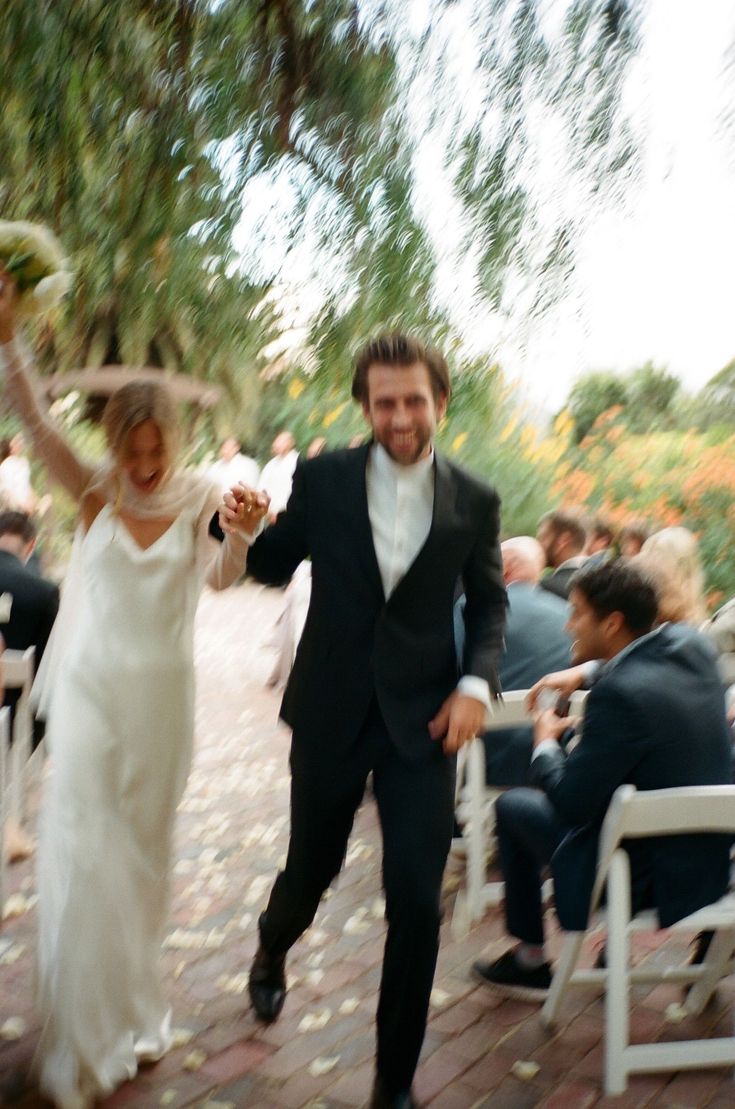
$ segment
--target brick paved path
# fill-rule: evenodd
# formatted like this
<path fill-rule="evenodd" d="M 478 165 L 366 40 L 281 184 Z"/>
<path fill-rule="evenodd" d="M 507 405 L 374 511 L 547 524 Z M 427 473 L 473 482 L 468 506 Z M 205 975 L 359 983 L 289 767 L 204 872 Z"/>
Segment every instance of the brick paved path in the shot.
<path fill-rule="evenodd" d="M 222 594 L 205 594 L 199 613 L 197 641 L 199 684 L 196 762 L 182 807 L 178 834 L 173 913 L 162 959 L 177 1030 L 177 1046 L 160 1064 L 148 1068 L 104 1103 L 105 1108 L 172 1106 L 335 1109 L 365 1104 L 372 1079 L 373 1023 L 384 932 L 379 874 L 379 839 L 373 806 L 368 799 L 357 818 L 345 871 L 322 907 L 312 930 L 295 948 L 289 963 L 289 995 L 281 1020 L 269 1029 L 257 1024 L 247 1009 L 246 972 L 255 947 L 256 918 L 287 844 L 288 734 L 277 722 L 278 697 L 264 686 L 273 658 L 265 643 L 283 597 L 248 584 Z M 601 1094 L 601 1003 L 584 992 L 566 1008 L 565 1023 L 553 1038 L 540 1028 L 536 1007 L 496 998 L 471 982 L 467 970 L 479 953 L 498 954 L 504 947 L 502 923 L 496 910 L 464 940 L 456 942 L 445 922 L 430 1023 L 416 1085 L 421 1102 L 442 1109 L 491 1106 L 495 1109 L 581 1109 L 588 1106 L 732 1107 L 735 1090 L 725 1070 L 632 1079 L 626 1097 L 608 1101 Z M 32 865 L 26 864 L 11 871 L 11 911 L 0 933 L 0 1086 L 4 1102 L 30 1108 L 44 1104 L 23 1082 L 39 1030 L 31 1007 L 35 921 Z M 666 1006 L 680 998 L 676 988 L 663 986 L 637 1000 L 633 1015 L 633 1037 L 687 1038 L 693 1025 L 722 1032 L 731 1029 L 732 984 L 728 983 L 706 1015 L 682 1024 L 665 1023 Z M 511 1069 L 518 1060 L 536 1062 L 539 1071 L 530 1079 L 517 1078 Z M 447 909 L 451 911 L 455 881 L 448 879 Z M 646 955 L 645 936 L 638 947 Z"/>

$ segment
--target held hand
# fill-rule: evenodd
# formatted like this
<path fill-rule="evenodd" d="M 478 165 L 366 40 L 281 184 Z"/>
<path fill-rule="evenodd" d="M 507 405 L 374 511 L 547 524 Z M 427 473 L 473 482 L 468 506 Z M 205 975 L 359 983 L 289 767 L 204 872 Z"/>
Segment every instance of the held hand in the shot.
<path fill-rule="evenodd" d="M 547 709 L 533 714 L 533 747 L 537 747 L 543 740 L 554 739 L 558 741 L 566 730 L 575 727 L 579 719 L 575 717 L 559 717 L 553 709 Z"/>
<path fill-rule="evenodd" d="M 543 691 L 548 690 L 568 697 L 582 687 L 585 672 L 584 667 L 580 665 L 569 669 L 549 674 L 538 681 L 529 691 L 527 702 L 528 710 L 533 710 L 538 707 L 539 697 Z"/>
<path fill-rule="evenodd" d="M 454 754 L 463 745 L 473 739 L 483 730 L 486 716 L 486 706 L 481 701 L 454 691 L 444 702 L 435 717 L 429 722 L 428 729 L 433 740 L 443 739 L 443 748 L 446 754 Z"/>
<path fill-rule="evenodd" d="M 249 535 L 256 531 L 261 520 L 267 512 L 271 500 L 265 492 L 260 492 L 239 483 L 224 495 L 223 503 L 220 509 L 220 525 L 225 533 L 233 533 L 239 531 Z"/>
<path fill-rule="evenodd" d="M 14 338 L 16 327 L 16 311 L 17 289 L 14 281 L 10 274 L 0 264 L 0 344 L 9 342 Z"/>

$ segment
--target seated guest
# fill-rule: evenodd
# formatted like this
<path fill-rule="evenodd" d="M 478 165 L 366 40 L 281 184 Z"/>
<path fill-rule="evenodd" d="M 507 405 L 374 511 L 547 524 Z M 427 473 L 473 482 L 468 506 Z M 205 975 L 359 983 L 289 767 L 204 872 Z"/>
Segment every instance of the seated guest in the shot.
<path fill-rule="evenodd" d="M 664 624 L 652 631 L 657 614 L 655 586 L 640 569 L 623 559 L 581 571 L 572 588 L 569 630 L 574 638 L 573 661 L 603 660 L 588 697 L 580 742 L 567 757 L 556 740 L 571 723 L 548 710 L 535 713 L 531 778 L 538 789 L 512 789 L 496 802 L 496 831 L 505 884 L 505 910 L 508 932 L 521 942 L 494 962 L 474 964 L 476 972 L 483 982 L 508 996 L 542 1001 L 550 984 L 551 971 L 545 957 L 541 887 L 542 868 L 551 865 L 556 911 L 563 930 L 578 931 L 586 928 L 595 873 L 600 829 L 613 793 L 622 783 L 632 783 L 638 790 L 730 783 L 730 748 L 722 690 L 712 652 L 701 634 L 683 625 Z M 729 837 L 702 835 L 683 835 L 629 843 L 634 911 L 655 906 L 663 928 L 725 894 L 729 881 Z"/>
<path fill-rule="evenodd" d="M 636 559 L 655 584 L 659 602 L 658 621 L 684 622 L 698 627 L 706 617 L 704 573 L 695 536 L 685 527 L 677 526 L 663 529 L 650 536 L 644 543 Z"/>
<path fill-rule="evenodd" d="M 596 565 L 608 560 L 613 553 L 614 532 L 608 522 L 601 515 L 591 515 L 585 522 L 587 537 L 583 553 L 586 557 L 585 565 Z"/>
<path fill-rule="evenodd" d="M 641 520 L 631 520 L 621 528 L 617 538 L 617 544 L 620 554 L 624 557 L 633 557 L 639 553 L 644 543 L 649 537 L 652 530 L 647 523 Z"/>
<path fill-rule="evenodd" d="M 541 580 L 540 586 L 566 600 L 569 595 L 571 580 L 586 560 L 583 551 L 588 536 L 580 515 L 571 511 L 558 510 L 544 515 L 539 522 L 536 536 L 544 551 L 546 564 L 552 572 Z"/>
<path fill-rule="evenodd" d="M 571 659 L 571 642 L 564 628 L 569 614 L 567 603 L 548 591 L 539 589 L 539 583 L 545 564 L 544 551 L 533 537 L 522 536 L 506 540 L 501 545 L 504 578 L 509 604 L 504 640 L 504 650 L 499 667 L 499 678 L 503 690 L 528 689 L 546 673 L 569 666 Z M 495 786 L 527 785 L 532 748 L 532 730 L 530 726 L 486 732 L 483 737 L 486 754 L 486 779 L 488 784 Z"/>
<path fill-rule="evenodd" d="M 718 655 L 718 664 L 723 684 L 726 688 L 735 686 L 735 598 L 731 598 L 715 612 L 711 619 L 705 622 L 700 629 L 712 643 Z"/>
<path fill-rule="evenodd" d="M 39 663 L 45 648 L 58 610 L 59 598 L 58 587 L 27 568 L 27 563 L 35 547 L 36 533 L 34 524 L 25 513 L 14 511 L 0 512 L 0 629 L 7 648 L 22 651 L 31 646 L 35 646 L 35 665 Z M 9 862 L 28 856 L 31 848 L 30 842 L 14 820 L 7 820 L 4 832 L 4 849 Z M 12 713 L 20 695 L 20 690 L 7 690 L 3 704 L 10 706 Z M 35 727 L 36 739 L 40 737 L 39 725 Z"/>

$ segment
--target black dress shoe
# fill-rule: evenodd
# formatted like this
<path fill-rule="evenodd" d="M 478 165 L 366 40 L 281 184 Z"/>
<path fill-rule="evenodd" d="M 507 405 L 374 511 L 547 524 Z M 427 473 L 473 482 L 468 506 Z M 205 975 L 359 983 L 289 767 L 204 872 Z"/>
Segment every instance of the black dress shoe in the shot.
<path fill-rule="evenodd" d="M 249 993 L 253 1009 L 259 1019 L 270 1024 L 277 1019 L 283 1007 L 287 991 L 285 973 L 285 956 L 272 956 L 260 945 L 255 955 L 249 975 Z"/>
<path fill-rule="evenodd" d="M 395 1093 L 389 1093 L 385 1088 L 380 1078 L 376 1078 L 369 1105 L 369 1109 L 418 1109 L 418 1103 L 414 1100 L 411 1089 Z"/>

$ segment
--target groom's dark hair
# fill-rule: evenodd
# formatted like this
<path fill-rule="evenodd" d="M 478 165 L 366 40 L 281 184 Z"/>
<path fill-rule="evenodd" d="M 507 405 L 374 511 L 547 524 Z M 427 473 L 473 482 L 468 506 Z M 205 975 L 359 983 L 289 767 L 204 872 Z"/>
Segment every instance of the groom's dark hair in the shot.
<path fill-rule="evenodd" d="M 360 349 L 355 358 L 355 366 L 351 390 L 353 398 L 363 403 L 368 402 L 368 372 L 371 365 L 377 364 L 400 367 L 407 367 L 420 363 L 426 364 L 429 373 L 432 391 L 436 400 L 442 397 L 450 398 L 451 390 L 449 371 L 446 361 L 439 351 L 426 345 L 417 338 L 395 332 L 382 334 L 371 340 Z"/>

